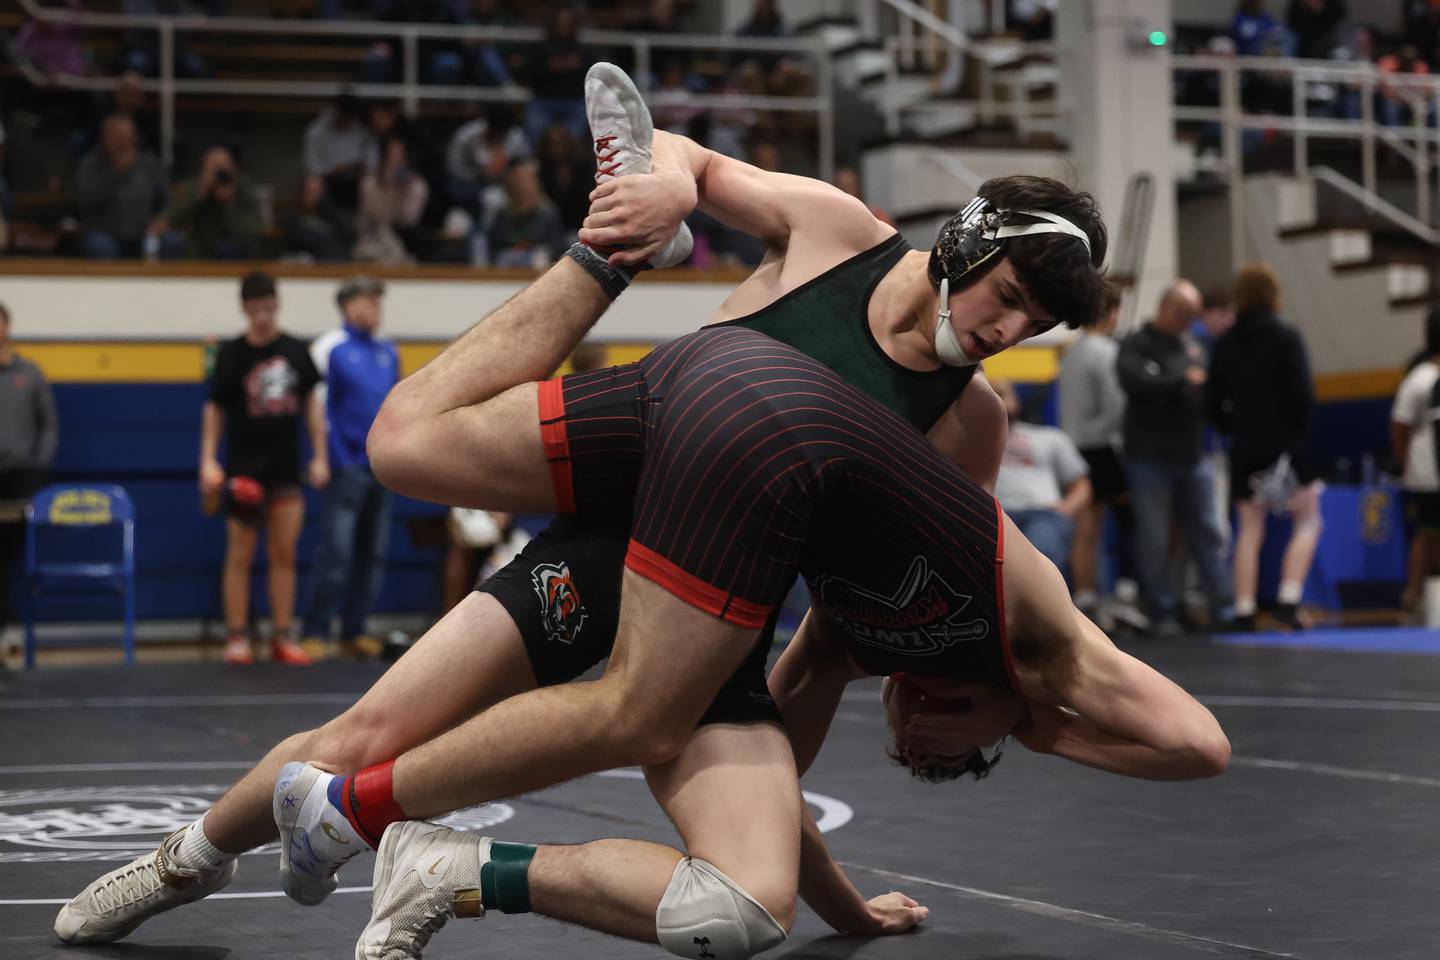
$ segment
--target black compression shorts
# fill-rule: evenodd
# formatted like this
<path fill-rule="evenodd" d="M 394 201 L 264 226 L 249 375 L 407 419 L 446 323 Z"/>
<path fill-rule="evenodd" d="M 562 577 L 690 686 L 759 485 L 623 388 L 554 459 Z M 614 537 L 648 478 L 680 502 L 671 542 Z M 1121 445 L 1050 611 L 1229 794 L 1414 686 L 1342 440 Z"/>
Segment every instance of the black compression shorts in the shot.
<path fill-rule="evenodd" d="M 611 523 L 590 523 L 562 515 L 535 537 L 513 561 L 476 585 L 476 590 L 495 596 L 518 627 L 538 684 L 549 686 L 571 681 L 609 657 L 617 634 L 622 573 L 629 534 L 628 527 Z M 780 714 L 768 692 L 765 668 L 773 637 L 773 618 L 757 638 L 756 647 L 718 694 L 700 723 L 780 722 Z"/>

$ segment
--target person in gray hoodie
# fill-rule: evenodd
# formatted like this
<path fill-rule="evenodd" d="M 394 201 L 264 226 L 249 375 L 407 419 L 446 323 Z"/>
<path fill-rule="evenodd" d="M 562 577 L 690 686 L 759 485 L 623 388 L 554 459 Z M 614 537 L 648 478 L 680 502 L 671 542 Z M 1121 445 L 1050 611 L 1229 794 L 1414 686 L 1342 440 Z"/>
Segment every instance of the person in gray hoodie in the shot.
<path fill-rule="evenodd" d="M 58 445 L 58 431 L 55 405 L 51 389 L 42 372 L 34 363 L 15 354 L 10 343 L 10 316 L 7 308 L 0 304 L 0 504 L 9 507 L 29 498 L 42 486 Z M 23 543 L 24 527 L 14 510 L 6 509 L 0 516 L 0 630 L 10 621 L 9 570 Z"/>

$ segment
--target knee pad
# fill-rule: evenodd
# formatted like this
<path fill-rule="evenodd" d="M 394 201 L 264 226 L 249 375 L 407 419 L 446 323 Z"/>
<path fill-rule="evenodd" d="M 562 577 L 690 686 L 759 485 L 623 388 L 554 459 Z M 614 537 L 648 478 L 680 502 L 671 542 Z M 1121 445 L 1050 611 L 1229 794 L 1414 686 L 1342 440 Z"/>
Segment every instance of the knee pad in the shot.
<path fill-rule="evenodd" d="M 703 859 L 687 857 L 678 864 L 656 913 L 658 941 L 671 954 L 696 960 L 744 960 L 782 943 L 788 934 L 766 909 L 716 867 Z"/>

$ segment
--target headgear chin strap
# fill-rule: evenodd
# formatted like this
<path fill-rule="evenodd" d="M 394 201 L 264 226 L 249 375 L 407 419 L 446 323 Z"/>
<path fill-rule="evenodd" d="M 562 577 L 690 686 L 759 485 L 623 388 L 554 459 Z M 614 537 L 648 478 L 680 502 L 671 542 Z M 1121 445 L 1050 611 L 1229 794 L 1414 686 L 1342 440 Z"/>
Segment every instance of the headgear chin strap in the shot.
<path fill-rule="evenodd" d="M 1003 241 L 1015 237 L 1048 234 L 1063 234 L 1077 238 L 1083 243 L 1088 257 L 1091 249 L 1089 236 L 1081 229 L 1061 216 L 1047 211 L 1029 210 L 998 210 L 985 197 L 975 197 L 942 227 L 930 257 L 928 271 L 931 281 L 939 285 L 939 301 L 934 336 L 937 358 L 947 366 L 960 367 L 976 365 L 981 358 L 969 358 L 951 324 L 948 300 L 950 285 L 962 288 L 972 283 L 998 262 L 1003 251 Z M 1028 218 L 1033 222 L 1015 223 L 1016 218 Z"/>
<path fill-rule="evenodd" d="M 939 306 L 934 334 L 934 343 L 938 359 L 946 366 L 959 367 L 973 366 L 978 363 L 979 359 L 971 359 L 965 351 L 950 322 L 951 315 L 948 304 L 949 288 L 949 279 L 942 277 L 939 288 Z"/>

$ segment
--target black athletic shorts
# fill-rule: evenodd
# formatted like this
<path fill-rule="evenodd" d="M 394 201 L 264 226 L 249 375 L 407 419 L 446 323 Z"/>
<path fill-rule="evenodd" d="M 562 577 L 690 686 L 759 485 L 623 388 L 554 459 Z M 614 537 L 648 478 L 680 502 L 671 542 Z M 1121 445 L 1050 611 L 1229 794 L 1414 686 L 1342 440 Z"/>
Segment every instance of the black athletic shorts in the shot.
<path fill-rule="evenodd" d="M 629 527 L 611 522 L 592 523 L 561 515 L 532 540 L 512 562 L 477 584 L 476 589 L 496 597 L 518 627 L 539 685 L 549 686 L 575 680 L 610 655 L 617 634 L 622 572 L 629 536 Z M 765 666 L 773 639 L 773 617 L 761 632 L 753 652 L 721 690 L 700 723 L 780 722 L 780 714 L 768 692 Z"/>
<path fill-rule="evenodd" d="M 1099 504 L 1106 505 L 1119 501 L 1128 494 L 1128 481 L 1124 466 L 1114 448 L 1108 446 L 1085 448 L 1079 451 L 1089 467 L 1088 477 L 1091 483 L 1094 501 Z"/>
<path fill-rule="evenodd" d="M 715 326 L 670 342 L 635 364 L 564 377 L 541 386 L 538 411 L 558 505 L 583 519 L 630 524 L 624 566 L 697 608 L 738 626 L 761 629 L 783 601 L 798 572 L 805 577 L 818 606 L 844 629 L 850 655 L 869 672 L 956 676 L 1011 687 L 1013 679 L 1001 612 L 1001 528 L 998 504 L 979 485 L 941 456 L 917 430 L 813 359 L 760 333 L 742 328 Z"/>
<path fill-rule="evenodd" d="M 1440 492 L 1405 491 L 1406 516 L 1409 522 L 1418 528 L 1431 531 L 1440 531 Z"/>
<path fill-rule="evenodd" d="M 1255 484 L 1263 481 L 1263 475 L 1274 468 L 1279 459 L 1279 455 L 1260 457 L 1237 456 L 1232 454 L 1229 459 L 1230 502 L 1235 503 L 1250 499 L 1254 496 Z M 1318 474 L 1304 454 L 1292 454 L 1291 467 L 1300 486 L 1306 486 L 1318 478 Z"/>

